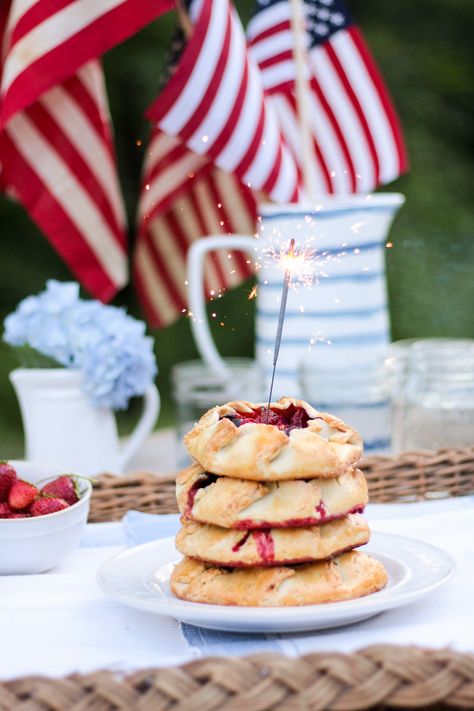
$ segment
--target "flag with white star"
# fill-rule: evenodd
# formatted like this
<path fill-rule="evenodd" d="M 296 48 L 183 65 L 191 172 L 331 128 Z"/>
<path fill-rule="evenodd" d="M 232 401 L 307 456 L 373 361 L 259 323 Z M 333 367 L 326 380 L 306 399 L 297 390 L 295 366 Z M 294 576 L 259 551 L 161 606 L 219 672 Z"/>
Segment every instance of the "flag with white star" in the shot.
<path fill-rule="evenodd" d="M 313 159 L 311 163 L 311 179 L 316 192 L 342 194 L 368 192 L 395 179 L 407 169 L 407 155 L 399 122 L 385 83 L 359 30 L 342 0 L 301 0 L 305 22 L 304 45 L 306 49 L 305 74 L 309 91 L 308 101 L 310 130 L 313 138 Z M 249 49 L 260 68 L 266 92 L 275 106 L 285 138 L 298 164 L 302 165 L 302 152 L 295 87 L 296 67 L 293 54 L 295 36 L 292 26 L 292 8 L 289 0 L 257 0 L 255 13 L 247 29 Z"/>

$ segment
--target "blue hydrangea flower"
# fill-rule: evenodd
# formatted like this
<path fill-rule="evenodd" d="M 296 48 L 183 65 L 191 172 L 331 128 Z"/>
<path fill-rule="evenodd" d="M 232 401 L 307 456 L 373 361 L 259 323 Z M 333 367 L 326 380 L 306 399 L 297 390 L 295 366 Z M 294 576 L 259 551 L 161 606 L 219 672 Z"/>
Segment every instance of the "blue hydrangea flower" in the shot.
<path fill-rule="evenodd" d="M 79 302 L 79 285 L 75 283 L 61 283 L 53 280 L 49 280 L 45 291 L 36 296 L 27 297 L 18 306 L 15 312 L 6 317 L 4 324 L 4 340 L 11 345 L 23 345 L 27 344 L 39 352 L 58 361 L 61 365 L 70 366 L 73 361 L 73 356 L 68 339 L 67 326 L 70 309 Z"/>
<path fill-rule="evenodd" d="M 126 314 L 125 310 L 95 301 L 84 301 L 79 298 L 79 286 L 75 283 L 61 283 L 50 279 L 45 291 L 36 296 L 28 297 L 19 304 L 16 310 L 5 319 L 4 341 L 14 346 L 28 345 L 44 355 L 52 358 L 64 366 L 80 370 L 84 377 L 84 388 L 97 405 L 117 409 L 125 409 L 131 397 L 143 395 L 156 376 L 157 366 L 153 350 L 153 340 L 145 335 L 145 324 Z"/>

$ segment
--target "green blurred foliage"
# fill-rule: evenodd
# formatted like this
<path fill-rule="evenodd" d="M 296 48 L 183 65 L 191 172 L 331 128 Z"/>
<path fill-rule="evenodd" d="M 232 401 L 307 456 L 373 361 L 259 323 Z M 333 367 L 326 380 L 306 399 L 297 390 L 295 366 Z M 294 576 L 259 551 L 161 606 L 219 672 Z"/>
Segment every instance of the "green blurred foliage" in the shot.
<path fill-rule="evenodd" d="M 396 3 L 371 0 L 353 0 L 349 3 L 388 83 L 404 127 L 411 163 L 410 173 L 386 188 L 403 192 L 408 199 L 391 232 L 392 249 L 386 251 L 393 335 L 395 339 L 418 336 L 453 336 L 474 337 L 474 220 L 472 208 L 472 187 L 474 183 L 473 144 L 474 83 L 472 79 L 474 7 L 472 0 L 453 0 L 448 4 L 439 0 L 400 0 Z M 142 114 L 159 89 L 166 48 L 176 22 L 172 12 L 107 54 L 104 63 L 116 137 L 120 173 L 130 220 L 130 240 L 133 245 L 133 222 L 139 187 L 139 176 L 149 128 Z M 68 270 L 19 206 L 1 197 L 0 202 L 1 243 L 0 319 L 10 312 L 23 297 L 42 289 L 47 278 L 69 279 Z M 247 300 L 249 282 L 212 304 L 226 328 L 215 325 L 215 336 L 223 355 L 252 355 L 253 342 L 253 304 Z M 160 425 L 173 422 L 169 377 L 172 364 L 197 356 L 188 321 L 184 319 L 155 335 L 160 368 L 159 385 L 164 402 Z M 0 344 L 0 447 L 3 456 L 19 455 L 22 443 L 18 408 L 7 375 L 16 364 L 13 354 Z M 114 303 L 126 305 L 134 315 L 141 315 L 130 286 L 120 294 Z M 121 418 L 121 426 L 127 430 L 140 405 L 133 402 L 128 413 Z M 251 0 L 236 2 L 244 22 L 251 13 Z"/>

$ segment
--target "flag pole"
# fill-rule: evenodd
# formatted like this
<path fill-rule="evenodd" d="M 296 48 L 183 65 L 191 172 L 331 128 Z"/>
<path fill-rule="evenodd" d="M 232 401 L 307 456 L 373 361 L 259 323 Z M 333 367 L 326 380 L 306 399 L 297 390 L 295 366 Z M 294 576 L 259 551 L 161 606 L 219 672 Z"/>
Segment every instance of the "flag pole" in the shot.
<path fill-rule="evenodd" d="M 304 187 L 308 198 L 314 204 L 317 200 L 317 196 L 313 170 L 315 158 L 313 139 L 310 126 L 310 109 L 308 101 L 310 93 L 307 71 L 307 51 L 305 39 L 306 33 L 304 12 L 302 0 L 289 0 L 291 13 L 291 26 L 293 37 L 293 55 L 295 67 L 295 83 L 298 120 L 301 143 L 301 161 Z"/>
<path fill-rule="evenodd" d="M 187 40 L 190 38 L 193 32 L 193 26 L 182 0 L 175 0 L 175 4 L 178 16 L 178 19 L 185 36 Z"/>

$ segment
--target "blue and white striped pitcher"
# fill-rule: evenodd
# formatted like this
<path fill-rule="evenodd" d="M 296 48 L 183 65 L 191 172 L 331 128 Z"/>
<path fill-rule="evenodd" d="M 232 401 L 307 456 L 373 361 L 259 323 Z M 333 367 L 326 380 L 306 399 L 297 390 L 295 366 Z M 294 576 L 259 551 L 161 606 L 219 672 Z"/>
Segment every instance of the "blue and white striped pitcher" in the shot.
<path fill-rule="evenodd" d="M 258 239 L 242 235 L 206 237 L 196 242 L 190 250 L 188 268 L 190 309 L 195 317 L 192 322 L 196 342 L 204 359 L 220 373 L 225 372 L 225 365 L 214 344 L 206 317 L 203 284 L 204 258 L 207 252 L 219 249 L 241 249 L 255 256 L 255 250 L 262 255 L 272 248 L 289 244 L 290 238 L 295 237 L 297 247 L 315 250 L 314 268 L 317 281 L 311 288 L 302 286 L 289 292 L 285 322 L 274 390 L 275 396 L 300 393 L 299 372 L 301 362 L 310 347 L 320 368 L 360 367 L 383 359 L 390 336 L 385 270 L 385 252 L 389 228 L 397 211 L 404 201 L 402 194 L 382 193 L 381 194 L 323 198 L 314 209 L 296 205 L 262 205 L 260 211 L 261 219 Z M 262 259 L 262 267 L 257 273 L 258 285 L 256 327 L 256 358 L 268 378 L 271 374 L 273 346 L 276 333 L 283 276 L 281 266 L 267 259 Z"/>

